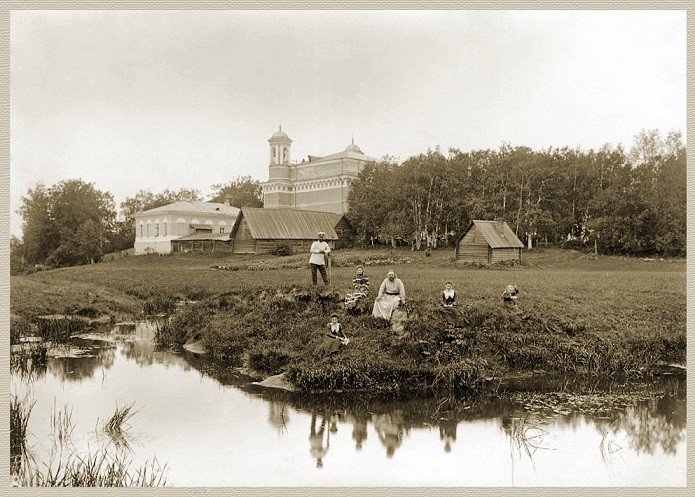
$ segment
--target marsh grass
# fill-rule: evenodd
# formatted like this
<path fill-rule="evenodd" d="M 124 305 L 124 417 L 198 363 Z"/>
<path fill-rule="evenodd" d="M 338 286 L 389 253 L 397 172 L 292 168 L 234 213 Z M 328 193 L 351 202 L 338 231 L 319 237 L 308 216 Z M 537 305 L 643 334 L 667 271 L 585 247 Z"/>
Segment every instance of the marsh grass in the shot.
<path fill-rule="evenodd" d="M 60 446 L 65 446 L 70 440 L 75 427 L 75 426 L 72 420 L 72 408 L 65 404 L 61 409 L 58 409 L 54 400 L 54 405 L 51 417 L 52 436 L 55 442 Z"/>
<path fill-rule="evenodd" d="M 510 427 L 508 431 L 513 453 L 524 454 L 533 462 L 533 456 L 539 450 L 551 450 L 545 443 L 545 439 L 549 433 L 537 423 L 531 423 L 528 415 L 523 418 L 512 418 Z"/>
<path fill-rule="evenodd" d="M 56 343 L 67 343 L 70 339 L 72 335 L 79 333 L 87 327 L 88 323 L 83 319 L 79 317 L 56 315 L 58 316 L 45 316 L 36 318 L 37 335 L 45 341 Z"/>
<path fill-rule="evenodd" d="M 42 343 L 25 343 L 13 346 L 10 355 L 10 370 L 13 374 L 17 374 L 24 382 L 30 383 L 45 373 L 47 369 L 47 346 Z"/>
<path fill-rule="evenodd" d="M 133 469 L 131 461 L 125 453 L 119 451 L 114 454 L 104 449 L 83 456 L 73 453 L 53 459 L 42 469 L 35 465 L 28 467 L 20 477 L 19 481 L 22 486 L 49 487 L 157 487 L 166 486 L 168 469 L 166 465 L 162 466 L 155 460 L 144 463 L 141 467 Z"/>
<path fill-rule="evenodd" d="M 103 430 L 108 434 L 112 436 L 123 436 L 124 428 L 128 420 L 132 418 L 137 412 L 132 410 L 135 404 L 130 404 L 132 405 L 120 407 L 116 406 L 116 409 L 114 413 L 105 424 Z"/>
<path fill-rule="evenodd" d="M 35 400 L 30 400 L 27 396 L 21 397 L 17 395 L 13 394 L 10 399 L 10 446 L 11 468 L 13 474 L 18 474 L 27 461 L 31 459 L 29 453 L 27 442 L 28 426 L 30 415 L 35 404 Z"/>

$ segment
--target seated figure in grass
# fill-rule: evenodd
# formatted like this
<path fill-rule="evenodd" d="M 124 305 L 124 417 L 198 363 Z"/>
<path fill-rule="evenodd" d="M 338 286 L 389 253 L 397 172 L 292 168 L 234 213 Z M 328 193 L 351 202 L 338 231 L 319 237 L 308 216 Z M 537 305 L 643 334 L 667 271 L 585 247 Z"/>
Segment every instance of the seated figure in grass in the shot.
<path fill-rule="evenodd" d="M 352 281 L 352 285 L 353 291 L 347 294 L 345 300 L 345 310 L 351 314 L 356 314 L 360 313 L 361 309 L 360 303 L 365 300 L 369 292 L 369 278 L 365 276 L 363 266 L 358 265 L 356 269 L 356 274 Z"/>
<path fill-rule="evenodd" d="M 517 306 L 517 301 L 519 290 L 517 286 L 512 284 L 508 284 L 505 288 L 503 294 L 502 293 L 503 302 L 507 305 L 513 306 Z"/>
<path fill-rule="evenodd" d="M 405 290 L 403 282 L 397 277 L 395 272 L 392 270 L 388 272 L 387 277 L 382 283 L 379 289 L 373 308 L 372 315 L 375 317 L 383 318 L 390 321 L 394 310 L 401 304 L 405 304 Z"/>
<path fill-rule="evenodd" d="M 456 301 L 458 295 L 451 281 L 446 281 L 445 288 L 442 293 L 442 306 L 440 310 L 446 320 L 449 327 L 457 327 L 461 326 L 461 321 L 462 319 L 461 314 L 457 307 L 458 306 L 457 299 Z"/>
<path fill-rule="evenodd" d="M 342 330 L 339 322 L 338 321 L 338 315 L 334 313 L 331 316 L 331 320 L 328 324 L 328 330 L 322 338 L 321 343 L 316 348 L 314 352 L 318 357 L 329 356 L 337 352 L 342 348 L 340 347 L 348 344 L 349 340 Z"/>

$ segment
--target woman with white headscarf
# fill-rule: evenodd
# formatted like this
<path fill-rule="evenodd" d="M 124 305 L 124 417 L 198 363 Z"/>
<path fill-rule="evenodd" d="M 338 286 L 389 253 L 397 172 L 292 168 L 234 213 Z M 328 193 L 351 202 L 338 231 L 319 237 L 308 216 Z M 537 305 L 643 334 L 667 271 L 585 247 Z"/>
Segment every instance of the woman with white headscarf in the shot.
<path fill-rule="evenodd" d="M 400 304 L 405 302 L 405 291 L 403 283 L 400 279 L 396 277 L 396 273 L 392 270 L 388 272 L 387 277 L 382 283 L 379 289 L 378 295 L 375 301 L 373 309 L 373 316 L 390 320 L 393 312 Z"/>

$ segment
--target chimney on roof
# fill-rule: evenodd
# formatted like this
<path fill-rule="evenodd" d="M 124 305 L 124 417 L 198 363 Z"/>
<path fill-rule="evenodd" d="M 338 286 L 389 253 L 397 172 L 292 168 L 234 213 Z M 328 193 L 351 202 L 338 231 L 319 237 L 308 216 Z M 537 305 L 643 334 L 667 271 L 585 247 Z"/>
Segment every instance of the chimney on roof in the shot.
<path fill-rule="evenodd" d="M 224 204 L 228 206 L 230 205 L 230 199 L 229 197 L 225 197 Z"/>

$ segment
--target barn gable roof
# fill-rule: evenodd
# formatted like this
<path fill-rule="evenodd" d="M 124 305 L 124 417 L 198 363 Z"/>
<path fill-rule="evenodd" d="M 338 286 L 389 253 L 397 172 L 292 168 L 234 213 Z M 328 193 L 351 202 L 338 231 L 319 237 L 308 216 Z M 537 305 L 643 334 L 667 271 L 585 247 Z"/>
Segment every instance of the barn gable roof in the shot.
<path fill-rule="evenodd" d="M 457 238 L 457 243 L 466 235 L 474 225 L 485 239 L 491 248 L 524 248 L 524 245 L 514 233 L 506 222 L 502 221 L 473 220 L 466 230 Z"/>
<path fill-rule="evenodd" d="M 242 219 L 246 219 L 251 235 L 255 239 L 315 239 L 319 231 L 324 231 L 326 240 L 337 240 L 338 236 L 334 228 L 343 216 L 335 213 L 314 211 L 281 209 L 247 208 L 242 208 L 240 214 L 237 218 L 230 233 L 235 234 Z"/>

